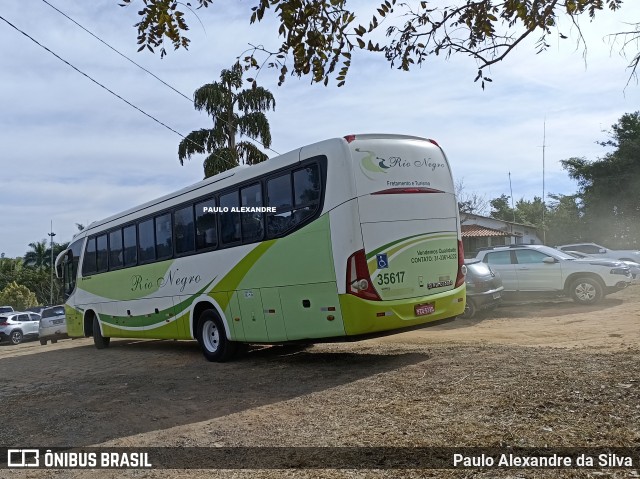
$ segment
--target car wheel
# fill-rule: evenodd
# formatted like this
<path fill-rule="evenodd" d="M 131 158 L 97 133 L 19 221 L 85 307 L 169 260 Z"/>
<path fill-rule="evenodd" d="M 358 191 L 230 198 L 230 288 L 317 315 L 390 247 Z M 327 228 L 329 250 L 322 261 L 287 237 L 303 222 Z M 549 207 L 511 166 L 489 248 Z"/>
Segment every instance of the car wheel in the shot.
<path fill-rule="evenodd" d="M 104 337 L 101 332 L 100 327 L 99 321 L 97 317 L 93 317 L 93 334 L 94 344 L 97 349 L 104 349 L 108 347 L 110 342 L 110 337 Z"/>
<path fill-rule="evenodd" d="M 472 300 L 467 299 L 466 301 L 465 308 L 461 316 L 462 318 L 469 319 L 473 318 L 477 312 L 477 308 L 475 304 Z"/>
<path fill-rule="evenodd" d="M 237 343 L 227 340 L 225 330 L 222 321 L 216 313 L 212 310 L 205 310 L 200 316 L 198 323 L 198 341 L 205 357 L 208 361 L 217 362 L 223 362 L 228 360 L 236 352 Z"/>
<path fill-rule="evenodd" d="M 572 283 L 570 291 L 573 299 L 576 303 L 585 304 L 594 304 L 601 300 L 603 296 L 603 289 L 598 281 L 592 278 L 584 277 L 576 280 Z"/>
<path fill-rule="evenodd" d="M 16 345 L 21 343 L 23 339 L 23 333 L 19 330 L 15 330 L 11 332 L 10 336 L 10 340 L 13 345 Z"/>
<path fill-rule="evenodd" d="M 45 339 L 40 339 L 40 344 L 44 346 L 45 345 L 47 344 L 47 340 Z"/>

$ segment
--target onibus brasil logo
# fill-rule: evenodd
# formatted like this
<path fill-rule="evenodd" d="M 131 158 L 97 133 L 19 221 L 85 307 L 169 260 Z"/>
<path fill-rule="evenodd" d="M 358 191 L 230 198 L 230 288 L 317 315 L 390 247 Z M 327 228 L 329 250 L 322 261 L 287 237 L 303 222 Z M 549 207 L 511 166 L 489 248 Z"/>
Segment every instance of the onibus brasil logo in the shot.
<path fill-rule="evenodd" d="M 447 165 L 443 162 L 435 161 L 427 158 L 416 160 L 412 162 L 396 156 L 385 158 L 379 157 L 375 152 L 358 148 L 354 150 L 360 153 L 366 153 L 360 162 L 360 167 L 363 174 L 372 180 L 375 180 L 377 175 L 381 174 L 387 174 L 390 169 L 394 168 L 425 167 L 433 171 L 437 168 L 443 168 Z"/>

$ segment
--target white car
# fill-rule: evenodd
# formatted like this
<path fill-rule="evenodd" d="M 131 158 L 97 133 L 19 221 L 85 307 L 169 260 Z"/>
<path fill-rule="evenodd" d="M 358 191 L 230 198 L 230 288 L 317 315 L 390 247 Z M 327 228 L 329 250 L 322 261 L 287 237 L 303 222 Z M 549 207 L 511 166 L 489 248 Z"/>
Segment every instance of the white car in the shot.
<path fill-rule="evenodd" d="M 631 282 L 631 275 L 628 267 L 617 261 L 598 258 L 588 259 L 577 259 L 556 249 L 540 245 L 511 245 L 478 251 L 477 258 L 486 263 L 501 276 L 505 292 L 543 293 L 559 294 L 568 296 L 578 303 L 587 304 L 595 303 L 608 294 L 626 288 Z"/>
<path fill-rule="evenodd" d="M 591 256 L 618 260 L 629 261 L 640 263 L 640 250 L 614 250 L 606 248 L 603 246 L 593 243 L 580 243 L 578 244 L 572 244 L 557 246 L 556 248 L 565 252 L 570 251 L 574 251 L 587 254 Z"/>
<path fill-rule="evenodd" d="M 632 277 L 632 284 L 640 284 L 640 264 L 636 262 L 630 261 L 625 261 L 621 260 L 620 262 L 628 266 Z M 588 258 L 594 258 L 594 256 L 583 253 L 575 251 L 566 251 L 564 252 L 579 259 Z"/>
<path fill-rule="evenodd" d="M 58 339 L 68 338 L 65 311 L 64 306 L 60 305 L 55 307 L 45 308 L 42 312 L 42 317 L 39 324 L 39 339 L 41 345 L 46 345 L 49 339 L 52 343 L 56 343 Z"/>
<path fill-rule="evenodd" d="M 26 337 L 37 337 L 40 315 L 36 313 L 22 312 L 12 312 L 10 313 L 4 313 L 0 314 L 0 342 L 7 340 L 12 344 L 16 345 L 21 343 Z"/>

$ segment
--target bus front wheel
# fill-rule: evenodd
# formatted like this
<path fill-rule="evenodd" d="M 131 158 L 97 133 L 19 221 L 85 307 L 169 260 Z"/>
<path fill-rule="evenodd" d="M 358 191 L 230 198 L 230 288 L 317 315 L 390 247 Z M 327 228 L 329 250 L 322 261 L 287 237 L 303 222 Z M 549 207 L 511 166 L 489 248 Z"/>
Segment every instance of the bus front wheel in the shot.
<path fill-rule="evenodd" d="M 99 322 L 97 317 L 93 317 L 93 334 L 94 344 L 97 349 L 104 349 L 108 347 L 110 342 L 110 337 L 104 337 L 101 332 Z"/>
<path fill-rule="evenodd" d="M 204 310 L 200 316 L 198 323 L 198 334 L 197 338 L 205 358 L 209 361 L 216 362 L 222 362 L 226 361 L 232 357 L 238 344 L 227 339 L 223 323 L 217 314 L 211 310 Z"/>

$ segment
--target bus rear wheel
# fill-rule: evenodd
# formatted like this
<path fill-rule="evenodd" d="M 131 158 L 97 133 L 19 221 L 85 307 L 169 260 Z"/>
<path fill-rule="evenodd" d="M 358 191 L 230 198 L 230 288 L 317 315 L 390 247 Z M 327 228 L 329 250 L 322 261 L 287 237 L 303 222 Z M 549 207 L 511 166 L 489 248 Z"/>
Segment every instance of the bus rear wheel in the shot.
<path fill-rule="evenodd" d="M 237 343 L 227 339 L 223 323 L 219 316 L 212 310 L 204 310 L 199 318 L 197 338 L 205 358 L 209 361 L 216 362 L 224 362 L 230 359 L 236 351 Z"/>
<path fill-rule="evenodd" d="M 93 334 L 94 344 L 97 349 L 104 349 L 108 347 L 110 342 L 110 337 L 104 337 L 101 332 L 99 322 L 97 317 L 93 317 Z"/>

